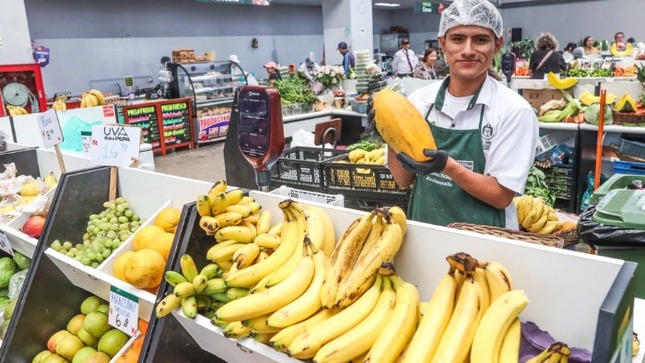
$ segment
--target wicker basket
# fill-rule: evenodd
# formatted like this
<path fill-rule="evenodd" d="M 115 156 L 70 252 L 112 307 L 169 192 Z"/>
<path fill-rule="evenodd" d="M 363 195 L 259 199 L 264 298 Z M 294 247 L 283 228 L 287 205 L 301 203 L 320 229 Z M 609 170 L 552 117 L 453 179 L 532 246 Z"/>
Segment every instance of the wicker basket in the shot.
<path fill-rule="evenodd" d="M 543 235 L 532 233 L 519 231 L 498 227 L 467 223 L 456 222 L 448 225 L 448 227 L 463 230 L 489 235 L 527 242 L 559 248 L 562 248 L 566 245 L 565 240 L 563 235 L 553 234 L 547 235 Z"/>
<path fill-rule="evenodd" d="M 620 112 L 612 110 L 613 116 L 613 124 L 624 125 L 626 124 L 631 125 L 638 125 L 643 124 L 645 127 L 645 115 L 632 113 Z"/>

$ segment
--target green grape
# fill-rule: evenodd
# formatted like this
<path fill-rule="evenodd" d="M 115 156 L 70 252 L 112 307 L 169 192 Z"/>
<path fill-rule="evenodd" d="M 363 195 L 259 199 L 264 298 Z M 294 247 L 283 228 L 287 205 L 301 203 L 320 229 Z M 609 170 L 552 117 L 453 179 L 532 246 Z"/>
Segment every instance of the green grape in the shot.
<path fill-rule="evenodd" d="M 96 214 L 92 214 L 89 216 L 89 220 L 92 221 L 100 217 Z"/>
<path fill-rule="evenodd" d="M 119 228 L 119 224 L 117 223 L 112 223 L 114 224 L 110 224 L 110 229 L 113 230 L 118 230 Z"/>
<path fill-rule="evenodd" d="M 109 208 L 110 203 L 108 202 L 104 202 L 103 205 L 104 208 Z"/>
<path fill-rule="evenodd" d="M 116 212 L 120 212 L 123 213 L 125 210 L 124 206 L 122 205 L 117 205 L 116 210 L 118 211 Z"/>
<path fill-rule="evenodd" d="M 99 229 L 101 228 L 96 226 L 94 227 L 93 228 L 91 233 L 94 233 L 92 234 L 97 235 L 101 229 Z"/>
<path fill-rule="evenodd" d="M 79 243 L 75 245 L 75 248 L 79 249 L 79 250 L 83 248 L 83 244 L 81 243 Z"/>
<path fill-rule="evenodd" d="M 78 251 L 78 249 L 74 247 L 73 247 L 71 248 L 70 248 L 68 252 L 71 253 L 73 253 L 75 256 Z"/>
<path fill-rule="evenodd" d="M 56 251 L 60 251 L 62 247 L 62 245 L 60 241 L 58 240 L 54 240 L 50 246 L 50 247 Z"/>
<path fill-rule="evenodd" d="M 88 259 L 92 260 L 92 261 L 96 259 L 96 253 L 92 251 L 91 251 L 87 253 L 86 256 Z"/>
<path fill-rule="evenodd" d="M 82 264 L 87 266 L 88 265 L 91 263 L 90 259 L 86 257 L 82 257 L 80 261 Z"/>
<path fill-rule="evenodd" d="M 129 203 L 124 202 L 124 203 L 121 204 L 121 205 L 124 209 L 125 210 L 129 209 L 130 206 Z"/>
<path fill-rule="evenodd" d="M 131 210 L 127 210 L 125 211 L 124 212 L 124 216 L 126 216 L 128 218 L 132 218 L 134 214 L 135 213 Z"/>
<path fill-rule="evenodd" d="M 113 241 L 109 239 L 105 241 L 104 246 L 107 248 L 111 248 L 113 245 Z"/>
<path fill-rule="evenodd" d="M 122 217 L 124 213 L 122 212 L 117 211 L 115 214 L 117 218 L 118 218 Z"/>
<path fill-rule="evenodd" d="M 137 226 L 132 226 L 130 229 L 131 232 L 135 232 L 138 228 Z"/>
<path fill-rule="evenodd" d="M 73 244 L 71 242 L 67 241 L 66 240 L 63 244 L 63 248 L 67 250 L 71 249 L 73 246 Z"/>
<path fill-rule="evenodd" d="M 68 251 L 66 254 L 67 257 L 73 258 L 75 257 L 75 253 L 71 251 Z"/>
<path fill-rule="evenodd" d="M 92 242 L 88 239 L 89 240 L 85 240 L 83 241 L 83 245 L 85 248 L 90 247 L 91 243 Z"/>
<path fill-rule="evenodd" d="M 122 245 L 121 241 L 114 241 L 112 247 L 115 250 L 120 247 L 121 243 Z"/>
<path fill-rule="evenodd" d="M 126 223 L 130 221 L 129 220 L 128 218 L 124 216 L 120 216 L 119 218 L 118 216 L 118 222 L 122 223 Z"/>
<path fill-rule="evenodd" d="M 133 215 L 131 219 L 133 221 L 140 221 L 140 219 L 137 215 Z M 141 222 L 143 222 L 142 220 Z"/>
<path fill-rule="evenodd" d="M 119 230 L 125 231 L 129 229 L 129 224 L 127 223 L 121 223 L 119 226 Z"/>
<path fill-rule="evenodd" d="M 108 213 L 106 216 L 107 220 L 109 221 L 114 218 L 115 218 L 115 215 L 112 213 Z"/>
<path fill-rule="evenodd" d="M 105 258 L 102 253 L 100 253 L 96 255 L 96 261 L 98 262 L 102 262 Z"/>
<path fill-rule="evenodd" d="M 126 202 L 125 198 L 121 197 L 119 197 L 114 200 L 114 202 L 117 204 L 122 204 Z"/>
<path fill-rule="evenodd" d="M 119 239 L 121 242 L 125 242 L 129 237 L 129 235 L 121 235 L 120 234 Z"/>
<path fill-rule="evenodd" d="M 92 262 L 91 265 L 92 268 L 98 268 L 99 264 L 98 262 Z"/>
<path fill-rule="evenodd" d="M 104 258 L 108 258 L 111 254 L 113 252 L 109 249 L 105 249 L 102 253 L 102 255 Z"/>
<path fill-rule="evenodd" d="M 86 232 L 88 233 L 92 233 L 94 228 L 93 226 L 89 226 L 86 228 Z"/>
<path fill-rule="evenodd" d="M 108 208 L 112 210 L 114 210 L 116 208 L 116 204 L 114 202 L 110 202 Z"/>
<path fill-rule="evenodd" d="M 115 216 L 114 216 L 109 219 L 109 223 L 113 224 L 118 223 L 118 218 Z"/>
<path fill-rule="evenodd" d="M 83 236 L 83 241 L 88 240 L 89 240 L 90 236 L 90 235 L 89 233 L 85 233 Z"/>
<path fill-rule="evenodd" d="M 104 223 L 105 223 L 109 222 L 109 220 L 107 216 L 102 218 L 101 219 L 100 217 L 99 222 Z M 101 224 L 96 224 L 99 225 Z"/>
<path fill-rule="evenodd" d="M 110 239 L 111 239 L 115 238 L 116 234 L 116 231 L 115 230 L 111 230 L 107 232 L 106 237 Z"/>

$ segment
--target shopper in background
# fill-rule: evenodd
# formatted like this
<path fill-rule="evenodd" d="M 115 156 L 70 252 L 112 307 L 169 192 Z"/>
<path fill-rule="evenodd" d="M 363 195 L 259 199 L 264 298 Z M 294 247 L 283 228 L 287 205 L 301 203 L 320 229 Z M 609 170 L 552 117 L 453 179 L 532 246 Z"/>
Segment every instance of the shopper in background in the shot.
<path fill-rule="evenodd" d="M 355 57 L 352 51 L 349 50 L 347 43 L 341 41 L 338 45 L 337 49 L 343 57 L 343 62 L 342 62 L 345 74 L 345 76 L 349 74 L 351 69 L 355 67 Z"/>
<path fill-rule="evenodd" d="M 280 73 L 278 72 L 277 65 L 275 62 L 271 61 L 262 66 L 266 69 L 266 70 L 269 76 L 268 81 L 267 80 L 268 85 L 273 86 L 277 80 L 281 80 L 282 79 Z"/>
<path fill-rule="evenodd" d="M 528 102 L 517 93 L 488 76 L 488 68 L 504 43 L 502 18 L 496 7 L 487 0 L 455 0 L 441 15 L 438 37 L 445 59 L 450 68 L 450 75 L 442 82 L 435 82 L 412 93 L 408 98 L 425 117 L 433 134 L 438 150 L 425 149 L 424 153 L 431 161 L 417 162 L 404 153 L 396 154 L 392 149 L 388 150 L 388 165 L 397 183 L 403 186 L 414 184 L 407 215 L 414 220 L 441 225 L 457 222 L 464 222 L 518 229 L 517 215 L 512 200 L 514 196 L 522 193 L 534 158 L 539 131 L 536 117 Z"/>
<path fill-rule="evenodd" d="M 564 60 L 568 63 L 574 59 L 573 52 L 576 47 L 577 47 L 576 43 L 572 42 L 568 43 L 563 52 L 562 56 Z"/>
<path fill-rule="evenodd" d="M 393 71 L 395 76 L 400 77 L 412 77 L 414 73 L 415 66 L 419 63 L 418 59 L 413 50 L 410 49 L 410 43 L 408 39 L 403 39 L 401 43 L 401 48 L 394 54 L 392 64 Z"/>
<path fill-rule="evenodd" d="M 437 60 L 437 50 L 431 47 L 425 50 L 422 60 L 418 63 L 414 69 L 414 78 L 427 79 L 437 79 L 437 74 L 434 67 Z"/>
<path fill-rule="evenodd" d="M 598 48 L 594 47 L 594 39 L 590 36 L 586 36 L 583 41 L 583 45 L 585 54 L 588 55 L 599 55 L 599 51 Z"/>
<path fill-rule="evenodd" d="M 167 56 L 163 56 L 160 60 L 160 69 L 165 69 L 168 62 L 169 64 L 171 60 L 171 58 Z"/>
<path fill-rule="evenodd" d="M 555 51 L 558 47 L 558 42 L 552 34 L 547 32 L 540 35 L 536 42 L 536 50 L 531 56 L 529 63 L 529 70 L 533 79 L 543 79 L 545 75 L 550 72 L 558 74 L 562 70 L 566 70 L 566 64 L 562 56 Z"/>
<path fill-rule="evenodd" d="M 619 31 L 619 32 L 616 33 L 614 39 L 615 39 L 614 44 L 616 45 L 616 49 L 619 51 L 624 51 L 626 48 L 625 36 L 624 33 Z"/>
<path fill-rule="evenodd" d="M 635 38 L 633 37 L 629 37 L 626 41 L 627 44 L 632 44 L 632 46 L 635 42 Z"/>

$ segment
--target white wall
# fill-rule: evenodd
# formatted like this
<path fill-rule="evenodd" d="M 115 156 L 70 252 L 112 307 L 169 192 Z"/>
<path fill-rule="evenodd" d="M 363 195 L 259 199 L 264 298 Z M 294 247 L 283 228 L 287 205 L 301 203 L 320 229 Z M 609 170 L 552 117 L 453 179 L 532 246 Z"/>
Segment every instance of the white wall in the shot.
<path fill-rule="evenodd" d="M 29 31 L 27 23 L 27 17 L 23 0 L 0 0 L 0 64 L 15 64 L 34 63 L 31 47 Z"/>

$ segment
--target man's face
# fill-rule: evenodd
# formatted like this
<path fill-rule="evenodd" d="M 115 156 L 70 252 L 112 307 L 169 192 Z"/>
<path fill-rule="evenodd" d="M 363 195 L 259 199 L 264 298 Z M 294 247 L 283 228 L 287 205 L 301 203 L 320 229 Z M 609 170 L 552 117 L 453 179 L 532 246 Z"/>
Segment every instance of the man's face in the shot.
<path fill-rule="evenodd" d="M 495 38 L 494 34 L 490 29 L 478 26 L 458 26 L 448 30 L 445 35 L 439 39 L 447 63 L 450 69 L 450 76 L 464 80 L 469 80 L 474 79 L 486 72 L 492 63 L 492 59 L 502 46 L 503 42 L 503 37 Z"/>
<path fill-rule="evenodd" d="M 342 56 L 343 54 L 344 56 L 345 52 L 347 52 L 347 49 L 340 48 L 339 51 Z"/>
<path fill-rule="evenodd" d="M 402 48 L 406 50 L 410 48 L 410 43 L 402 43 Z"/>

